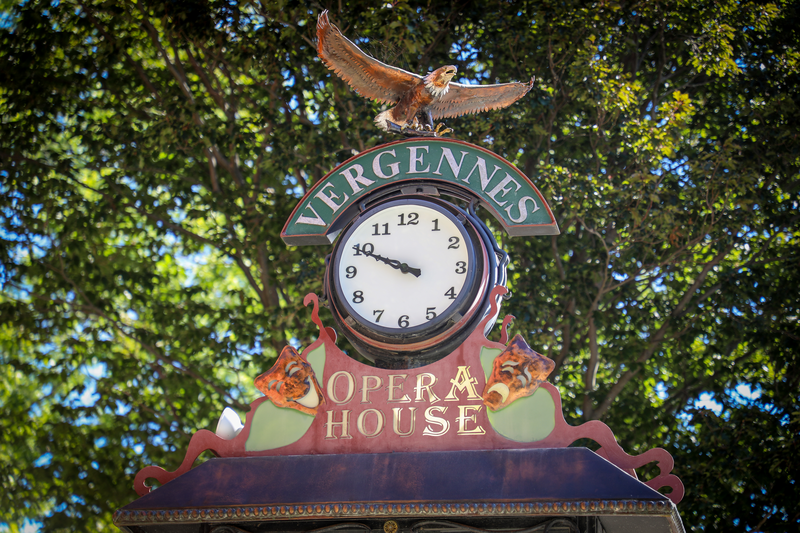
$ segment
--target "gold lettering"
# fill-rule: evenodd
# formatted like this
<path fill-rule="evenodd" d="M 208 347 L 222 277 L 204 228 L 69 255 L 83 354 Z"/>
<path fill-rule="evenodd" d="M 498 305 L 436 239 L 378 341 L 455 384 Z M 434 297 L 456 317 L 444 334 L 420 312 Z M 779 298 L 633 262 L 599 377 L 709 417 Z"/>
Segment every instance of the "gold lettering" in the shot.
<path fill-rule="evenodd" d="M 466 390 L 468 394 L 467 400 L 481 400 L 475 389 L 477 382 L 476 378 L 471 377 L 469 370 L 470 366 L 459 366 L 457 374 L 455 378 L 450 380 L 452 385 L 450 390 L 445 399 L 445 401 L 457 401 L 460 399 L 455 396 L 456 388 L 461 394 Z"/>
<path fill-rule="evenodd" d="M 400 398 L 395 398 L 394 393 L 395 389 L 400 389 L 400 393 L 403 393 L 403 383 L 395 384 L 395 379 L 400 378 L 404 381 L 408 374 L 401 374 L 399 375 L 388 375 L 389 383 L 387 387 L 388 391 L 388 402 L 396 402 L 407 403 L 411 402 L 410 398 L 405 394 Z"/>
<path fill-rule="evenodd" d="M 326 439 L 335 439 L 339 438 L 346 439 L 351 439 L 352 437 L 349 433 L 349 421 L 351 410 L 342 410 L 342 421 L 338 422 L 334 421 L 334 411 L 332 410 L 327 412 L 327 421 L 325 425 L 326 429 Z M 340 426 L 341 432 L 341 437 L 336 437 L 334 434 L 334 430 L 335 426 Z"/>
<path fill-rule="evenodd" d="M 422 434 L 424 435 L 436 437 L 446 434 L 450 426 L 449 421 L 443 418 L 434 415 L 434 411 L 440 414 L 444 414 L 447 410 L 447 406 L 431 406 L 426 409 L 425 414 L 426 423 L 440 425 L 442 430 L 436 431 L 429 424 L 425 429 Z"/>
<path fill-rule="evenodd" d="M 507 202 L 506 200 L 500 203 L 496 197 L 498 193 L 502 192 L 501 197 L 505 197 L 506 194 L 511 191 L 511 188 L 506 186 L 513 182 L 516 187 L 515 192 L 519 190 L 521 186 L 512 176 L 506 173 L 506 177 L 491 190 L 487 195 L 500 207 L 504 206 Z"/>
<path fill-rule="evenodd" d="M 334 187 L 333 183 L 329 182 L 322 187 L 314 196 L 322 200 L 335 214 L 349 198 L 348 194 L 344 194 L 344 198 L 341 200 L 341 204 L 337 204 L 334 200 L 339 200 L 339 196 L 333 192 L 326 193 L 326 189 L 329 187 Z"/>
<path fill-rule="evenodd" d="M 355 393 L 355 380 L 352 374 L 346 371 L 338 371 L 329 378 L 327 385 L 327 395 L 335 404 L 344 404 L 349 402 L 353 397 Z M 347 381 L 347 394 L 344 399 L 340 400 L 336 394 L 336 385 L 339 378 L 344 377 Z"/>
<path fill-rule="evenodd" d="M 366 375 L 362 377 L 362 390 L 361 388 L 362 396 L 361 403 L 372 403 L 369 399 L 369 393 L 373 391 L 379 390 L 382 386 L 382 380 L 379 376 Z M 374 386 L 370 387 L 369 382 L 370 380 L 374 380 Z"/>
<path fill-rule="evenodd" d="M 378 436 L 382 432 L 385 421 L 382 411 L 375 409 L 367 409 L 360 413 L 357 419 L 357 428 L 360 433 L 366 437 L 370 438 Z M 374 413 L 376 417 L 376 427 L 374 431 L 368 432 L 366 428 L 366 417 L 368 413 Z"/>
<path fill-rule="evenodd" d="M 485 430 L 479 425 L 472 429 L 466 429 L 466 423 L 470 422 L 476 423 L 476 416 L 484 405 L 459 405 L 459 415 L 456 420 L 458 424 L 458 428 L 457 435 L 480 435 L 485 434 Z M 475 414 L 469 414 L 470 411 L 475 411 Z"/>
<path fill-rule="evenodd" d="M 424 401 L 424 393 L 427 392 L 429 400 L 429 403 L 433 404 L 440 401 L 440 398 L 433 392 L 432 388 L 437 381 L 437 377 L 430 373 L 422 373 L 417 376 L 417 383 L 415 387 L 415 394 L 416 392 L 415 402 L 419 402 Z M 426 384 L 424 382 L 426 377 L 430 379 L 430 383 Z"/>
<path fill-rule="evenodd" d="M 405 408 L 399 407 L 395 407 L 393 410 L 393 429 L 395 434 L 401 437 L 408 437 L 414 434 L 415 428 L 415 413 L 417 409 L 416 407 L 409 408 L 411 416 L 410 428 L 407 432 L 403 432 L 400 430 L 401 418 L 402 410 Z"/>

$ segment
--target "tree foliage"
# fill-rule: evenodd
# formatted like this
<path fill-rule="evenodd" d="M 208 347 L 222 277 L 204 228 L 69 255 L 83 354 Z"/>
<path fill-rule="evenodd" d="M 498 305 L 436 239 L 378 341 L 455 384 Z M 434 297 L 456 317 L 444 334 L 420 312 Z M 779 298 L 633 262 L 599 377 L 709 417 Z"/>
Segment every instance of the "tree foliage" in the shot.
<path fill-rule="evenodd" d="M 798 217 L 800 153 L 800 65 L 797 4 L 786 1 L 538 1 L 341 3 L 259 2 L 78 2 L 66 1 L 8 6 L 0 18 L 0 410 L 5 429 L 0 436 L 0 521 L 15 530 L 27 519 L 40 521 L 46 530 L 86 530 L 110 527 L 110 513 L 133 499 L 132 476 L 145 464 L 177 465 L 194 430 L 212 426 L 225 405 L 241 412 L 258 395 L 251 383 L 286 343 L 307 345 L 315 334 L 301 300 L 307 292 L 320 293 L 326 248 L 284 246 L 278 234 L 300 196 L 340 161 L 386 140 L 371 123 L 380 107 L 355 95 L 315 58 L 315 18 L 325 7 L 346 34 L 381 60 L 421 73 L 444 64 L 456 64 L 464 78 L 485 84 L 538 77 L 531 94 L 507 110 L 449 121 L 457 137 L 481 145 L 512 161 L 538 184 L 557 217 L 563 234 L 553 238 L 501 239 L 512 257 L 510 287 L 514 295 L 504 308 L 534 348 L 552 357 L 569 419 L 604 419 L 632 454 L 660 444 L 671 450 L 688 492 L 679 509 L 688 528 L 787 531 L 800 525 L 797 448 L 800 440 L 800 362 Z"/>

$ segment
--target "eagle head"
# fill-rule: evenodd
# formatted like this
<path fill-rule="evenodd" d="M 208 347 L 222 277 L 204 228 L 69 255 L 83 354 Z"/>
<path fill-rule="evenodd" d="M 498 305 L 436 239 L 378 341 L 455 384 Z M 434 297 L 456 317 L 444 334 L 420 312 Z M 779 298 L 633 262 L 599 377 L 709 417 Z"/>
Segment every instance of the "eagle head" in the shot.
<path fill-rule="evenodd" d="M 452 65 L 445 65 L 431 72 L 424 77 L 425 85 L 426 89 L 435 97 L 439 97 L 447 93 L 449 89 L 449 84 L 451 80 L 457 72 L 457 67 Z"/>

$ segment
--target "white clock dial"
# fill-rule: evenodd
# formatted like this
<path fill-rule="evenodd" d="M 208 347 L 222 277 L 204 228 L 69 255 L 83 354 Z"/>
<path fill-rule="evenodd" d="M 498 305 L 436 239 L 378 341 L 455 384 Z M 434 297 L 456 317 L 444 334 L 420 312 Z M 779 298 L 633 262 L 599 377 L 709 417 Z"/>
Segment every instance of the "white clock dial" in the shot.
<path fill-rule="evenodd" d="M 351 314 L 361 324 L 380 331 L 399 333 L 419 331 L 449 318 L 470 289 L 473 275 L 475 256 L 469 236 L 453 214 L 430 203 L 418 202 L 393 202 L 360 221 L 344 235 L 335 259 L 334 272 L 339 298 L 345 303 Z"/>

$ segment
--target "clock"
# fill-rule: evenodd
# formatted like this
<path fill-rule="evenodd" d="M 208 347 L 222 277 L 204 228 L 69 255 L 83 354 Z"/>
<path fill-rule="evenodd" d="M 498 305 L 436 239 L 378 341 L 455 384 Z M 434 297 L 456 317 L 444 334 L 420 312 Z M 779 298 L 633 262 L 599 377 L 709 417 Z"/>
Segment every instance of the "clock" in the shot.
<path fill-rule="evenodd" d="M 365 209 L 344 231 L 337 242 L 326 274 L 326 290 L 335 321 L 352 345 L 366 357 L 384 368 L 408 368 L 427 364 L 447 355 L 464 340 L 485 315 L 489 285 L 497 276 L 489 276 L 489 254 L 495 253 L 484 242 L 482 229 L 476 227 L 475 218 L 449 202 L 427 197 L 407 196 L 399 199 L 391 199 Z"/>

